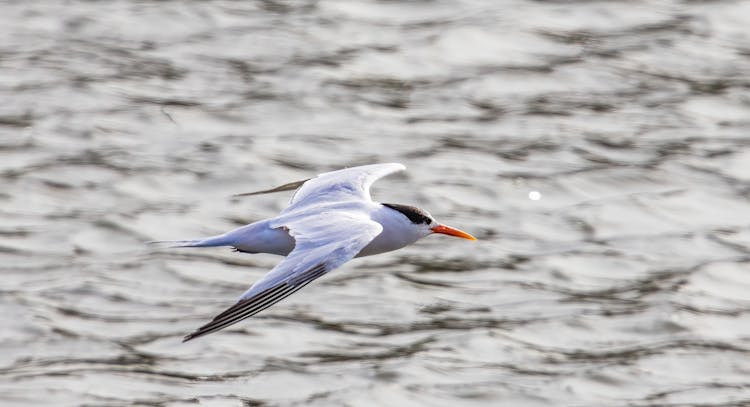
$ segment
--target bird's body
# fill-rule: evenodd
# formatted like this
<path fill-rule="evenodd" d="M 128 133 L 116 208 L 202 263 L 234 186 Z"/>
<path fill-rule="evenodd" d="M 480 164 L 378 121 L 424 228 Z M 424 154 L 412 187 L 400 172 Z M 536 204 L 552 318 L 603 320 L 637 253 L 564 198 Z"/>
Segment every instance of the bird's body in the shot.
<path fill-rule="evenodd" d="M 297 214 L 281 214 L 276 217 L 255 222 L 233 230 L 221 235 L 193 241 L 187 241 L 178 247 L 198 247 L 231 246 L 238 251 L 246 253 L 265 253 L 286 256 L 295 248 L 295 240 L 287 228 L 278 226 L 293 221 L 295 217 L 310 216 L 305 213 Z M 324 207 L 318 216 L 325 216 L 325 212 L 340 212 L 349 211 L 361 213 L 383 226 L 383 231 L 358 253 L 355 257 L 360 257 L 378 254 L 399 249 L 417 241 L 424 236 L 412 227 L 412 223 L 405 217 L 396 217 L 391 215 L 394 210 L 385 205 L 373 202 L 347 202 L 332 204 Z"/>
<path fill-rule="evenodd" d="M 231 246 L 239 251 L 249 253 L 268 253 L 288 257 L 244 292 L 236 304 L 193 333 L 185 337 L 185 341 L 222 329 L 269 307 L 352 258 L 372 255 L 400 249 L 432 233 L 442 233 L 474 240 L 472 236 L 464 232 L 436 223 L 428 213 L 411 206 L 373 202 L 368 190 L 374 181 L 390 173 L 405 169 L 400 163 L 361 166 L 322 174 L 308 180 L 288 184 L 265 192 L 274 192 L 299 188 L 293 196 L 289 206 L 275 217 L 259 221 L 213 237 L 186 241 L 168 241 L 178 247 L 202 247 Z"/>

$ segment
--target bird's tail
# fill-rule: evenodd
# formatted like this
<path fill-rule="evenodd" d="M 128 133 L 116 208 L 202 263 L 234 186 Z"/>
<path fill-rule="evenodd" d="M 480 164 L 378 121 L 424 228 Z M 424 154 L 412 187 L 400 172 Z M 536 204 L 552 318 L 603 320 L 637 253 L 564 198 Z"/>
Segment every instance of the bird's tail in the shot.
<path fill-rule="evenodd" d="M 189 240 L 175 240 L 153 241 L 146 242 L 147 244 L 168 245 L 166 248 L 204 247 L 232 246 L 231 240 L 225 235 L 218 235 L 201 239 Z"/>

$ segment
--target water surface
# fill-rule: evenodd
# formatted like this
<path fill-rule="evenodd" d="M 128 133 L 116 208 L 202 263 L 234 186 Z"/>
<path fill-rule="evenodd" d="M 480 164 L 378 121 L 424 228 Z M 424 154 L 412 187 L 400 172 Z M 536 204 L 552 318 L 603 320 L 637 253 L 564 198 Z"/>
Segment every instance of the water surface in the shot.
<path fill-rule="evenodd" d="M 2 2 L 0 8 L 0 253 L 2 330 L 0 334 L 0 399 L 3 405 L 178 406 L 188 405 L 453 406 L 737 406 L 750 404 L 750 204 L 750 31 L 750 3 L 730 1 L 595 2 L 485 1 L 135 2 L 134 1 Z M 143 246 L 143 241 L 212 235 L 279 212 L 289 194 L 232 199 L 234 193 L 263 189 L 345 166 L 392 161 L 405 163 L 409 170 L 377 183 L 372 194 L 380 201 L 419 205 L 441 220 L 477 235 L 479 243 L 433 236 L 398 252 L 352 261 L 269 311 L 220 333 L 181 345 L 180 338 L 225 308 L 280 258 L 219 249 L 166 251 Z"/>

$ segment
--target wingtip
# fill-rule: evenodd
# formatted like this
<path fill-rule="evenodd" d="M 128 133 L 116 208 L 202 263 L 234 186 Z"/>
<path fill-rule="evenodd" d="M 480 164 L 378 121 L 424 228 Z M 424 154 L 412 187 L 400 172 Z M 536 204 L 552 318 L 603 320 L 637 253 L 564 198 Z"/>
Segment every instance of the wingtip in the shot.
<path fill-rule="evenodd" d="M 232 199 L 263 194 L 267 194 L 271 193 L 295 190 L 302 186 L 306 182 L 310 180 L 310 178 L 306 179 L 292 182 L 273 188 L 264 190 L 242 193 L 235 194 L 231 195 Z"/>

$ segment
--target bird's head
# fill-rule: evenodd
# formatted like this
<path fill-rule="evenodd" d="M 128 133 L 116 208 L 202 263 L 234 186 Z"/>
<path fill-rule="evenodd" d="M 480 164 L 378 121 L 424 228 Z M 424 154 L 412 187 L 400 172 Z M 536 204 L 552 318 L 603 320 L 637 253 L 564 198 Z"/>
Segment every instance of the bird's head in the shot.
<path fill-rule="evenodd" d="M 444 234 L 471 240 L 478 240 L 470 234 L 455 228 L 438 223 L 427 211 L 409 205 L 391 204 L 384 203 L 383 205 L 402 214 L 416 227 L 422 232 L 423 236 L 435 233 Z"/>

